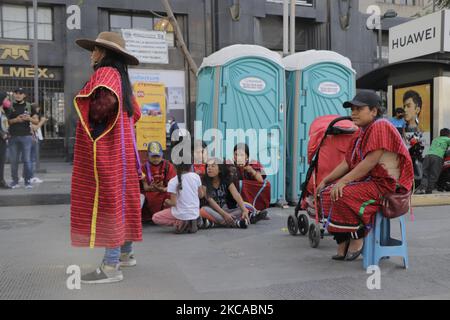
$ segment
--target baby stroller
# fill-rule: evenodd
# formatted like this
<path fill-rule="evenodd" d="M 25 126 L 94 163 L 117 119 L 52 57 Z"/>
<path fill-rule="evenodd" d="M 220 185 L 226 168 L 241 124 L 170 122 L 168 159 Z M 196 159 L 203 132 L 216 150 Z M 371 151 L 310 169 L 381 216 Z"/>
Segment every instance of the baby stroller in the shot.
<path fill-rule="evenodd" d="M 317 209 L 317 204 L 314 198 L 316 188 L 320 183 L 345 157 L 346 152 L 353 138 L 353 135 L 358 129 L 351 120 L 351 117 L 342 117 L 335 115 L 327 115 L 315 119 L 311 125 L 309 132 L 310 139 L 308 145 L 308 160 L 309 168 L 307 172 L 306 179 L 302 186 L 302 190 L 300 198 L 295 210 L 295 214 L 288 217 L 287 225 L 290 234 L 295 236 L 299 231 L 302 236 L 308 234 L 311 247 L 316 248 L 319 244 L 325 233 L 325 229 L 323 226 L 326 221 L 322 214 Z M 306 212 L 299 213 L 301 210 Z"/>

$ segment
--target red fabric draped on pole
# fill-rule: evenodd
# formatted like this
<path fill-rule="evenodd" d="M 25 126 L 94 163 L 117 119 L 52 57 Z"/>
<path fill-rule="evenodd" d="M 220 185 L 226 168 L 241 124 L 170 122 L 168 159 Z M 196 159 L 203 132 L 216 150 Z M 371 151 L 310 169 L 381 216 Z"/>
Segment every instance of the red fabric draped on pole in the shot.
<path fill-rule="evenodd" d="M 117 70 L 109 67 L 104 67 L 97 70 L 86 85 L 74 99 L 74 104 L 79 117 L 76 132 L 71 198 L 71 239 L 74 246 L 106 247 L 111 248 L 123 245 L 125 241 L 142 241 L 142 236 L 140 201 L 140 193 L 136 159 L 133 143 L 132 124 L 136 122 L 140 116 L 139 108 L 135 102 L 135 115 L 131 121 L 123 107 L 121 77 Z M 107 89 L 115 95 L 118 102 L 118 111 L 108 123 L 105 131 L 96 139 L 92 138 L 89 120 L 90 104 L 97 88 Z"/>
<path fill-rule="evenodd" d="M 412 163 L 407 149 L 402 140 L 400 135 L 394 126 L 384 119 L 381 119 L 374 122 L 366 128 L 362 129 L 351 144 L 346 156 L 346 160 L 351 171 L 371 152 L 382 149 L 386 151 L 396 153 L 399 159 L 400 176 L 398 181 L 391 177 L 383 166 L 378 164 L 371 170 L 367 176 L 344 187 L 343 192 L 343 197 L 334 202 L 331 201 L 330 193 L 332 184 L 322 191 L 320 199 L 320 205 L 326 218 L 331 214 L 330 221 L 328 225 L 328 231 L 334 233 L 351 232 L 355 232 L 361 227 L 371 224 L 374 214 L 381 208 L 381 199 L 384 194 L 395 192 L 397 185 L 399 185 L 407 190 L 411 190 L 414 177 Z"/>

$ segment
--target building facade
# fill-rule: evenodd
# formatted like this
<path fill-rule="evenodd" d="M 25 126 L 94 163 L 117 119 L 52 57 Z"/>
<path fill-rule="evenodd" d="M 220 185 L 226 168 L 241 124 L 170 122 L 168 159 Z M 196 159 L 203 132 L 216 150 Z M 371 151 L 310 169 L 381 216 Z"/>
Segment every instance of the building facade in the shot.
<path fill-rule="evenodd" d="M 50 119 L 45 128 L 44 134 L 47 141 L 59 142 L 69 160 L 73 146 L 77 117 L 72 102 L 74 96 L 88 79 L 92 71 L 89 65 L 89 53 L 75 45 L 75 40 L 79 38 L 95 38 L 100 31 L 128 29 L 154 30 L 158 23 L 166 14 L 160 1 L 136 0 L 125 1 L 103 0 L 76 1 L 72 0 L 38 0 L 38 28 L 39 102 Z M 190 52 L 195 62 L 200 65 L 204 57 L 226 46 L 239 43 L 256 44 L 281 52 L 282 48 L 283 6 L 281 0 L 171 0 L 170 2 Z M 296 13 L 296 52 L 311 49 L 323 49 L 336 51 L 350 58 L 359 76 L 377 67 L 377 33 L 365 27 L 368 16 L 357 0 L 297 0 Z M 31 1 L 5 0 L 0 3 L 0 90 L 10 91 L 19 86 L 26 88 L 31 98 L 33 90 L 33 13 Z M 167 37 L 169 48 L 167 64 L 142 64 L 134 71 L 159 81 L 172 82 L 172 96 L 182 97 L 178 101 L 168 105 L 168 113 L 176 117 L 177 121 L 187 128 L 192 129 L 195 114 L 196 76 L 190 71 L 182 53 L 175 45 L 173 33 L 168 32 Z M 403 22 L 406 18 L 398 17 L 389 22 L 389 26 Z"/>

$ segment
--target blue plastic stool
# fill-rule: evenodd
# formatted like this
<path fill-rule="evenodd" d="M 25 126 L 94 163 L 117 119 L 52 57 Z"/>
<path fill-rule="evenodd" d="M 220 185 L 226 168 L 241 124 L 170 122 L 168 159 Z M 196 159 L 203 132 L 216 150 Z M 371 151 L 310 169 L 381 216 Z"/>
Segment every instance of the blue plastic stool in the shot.
<path fill-rule="evenodd" d="M 375 218 L 374 227 L 365 239 L 364 241 L 363 256 L 363 267 L 366 269 L 373 264 L 378 266 L 380 259 L 393 256 L 399 256 L 403 258 L 404 264 L 404 268 L 408 269 L 408 250 L 406 236 L 405 223 L 404 216 L 399 217 L 401 230 L 401 240 L 391 238 L 390 231 L 390 219 L 384 217 L 381 212 L 378 212 Z"/>

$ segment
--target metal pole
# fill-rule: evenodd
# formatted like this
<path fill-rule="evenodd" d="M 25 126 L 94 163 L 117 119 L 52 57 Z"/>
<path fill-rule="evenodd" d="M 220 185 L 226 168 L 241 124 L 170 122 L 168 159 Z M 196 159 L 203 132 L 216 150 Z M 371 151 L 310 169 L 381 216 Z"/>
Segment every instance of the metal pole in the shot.
<path fill-rule="evenodd" d="M 34 26 L 33 47 L 33 52 L 34 74 L 34 101 L 35 103 L 39 103 L 38 79 L 39 75 L 38 68 L 38 36 L 37 11 L 38 9 L 37 4 L 37 0 L 33 0 L 33 6 L 34 22 Z"/>
<path fill-rule="evenodd" d="M 289 19 L 288 21 L 289 15 L 289 0 L 283 0 L 283 56 L 287 56 L 289 53 Z"/>
<path fill-rule="evenodd" d="M 291 54 L 294 54 L 295 52 L 295 38 L 296 26 L 295 22 L 296 14 L 296 0 L 289 0 L 291 1 L 290 6 L 290 11 L 291 9 L 290 15 L 291 13 L 290 26 L 291 30 L 290 31 L 290 50 Z"/>
<path fill-rule="evenodd" d="M 39 104 L 39 80 L 38 57 L 38 21 L 37 23 L 38 17 L 38 7 L 37 0 L 33 0 L 33 10 L 34 20 L 33 25 L 34 25 L 33 48 L 33 52 L 34 74 L 34 103 Z M 40 170 L 40 152 L 37 152 L 36 157 L 36 166 L 35 171 Z M 35 146 L 38 150 L 39 145 Z M 35 143 L 39 144 L 39 140 Z"/>
<path fill-rule="evenodd" d="M 378 47 L 379 53 L 378 51 L 379 59 L 379 67 L 383 66 L 382 65 L 382 21 L 380 16 L 379 30 L 378 35 Z"/>

